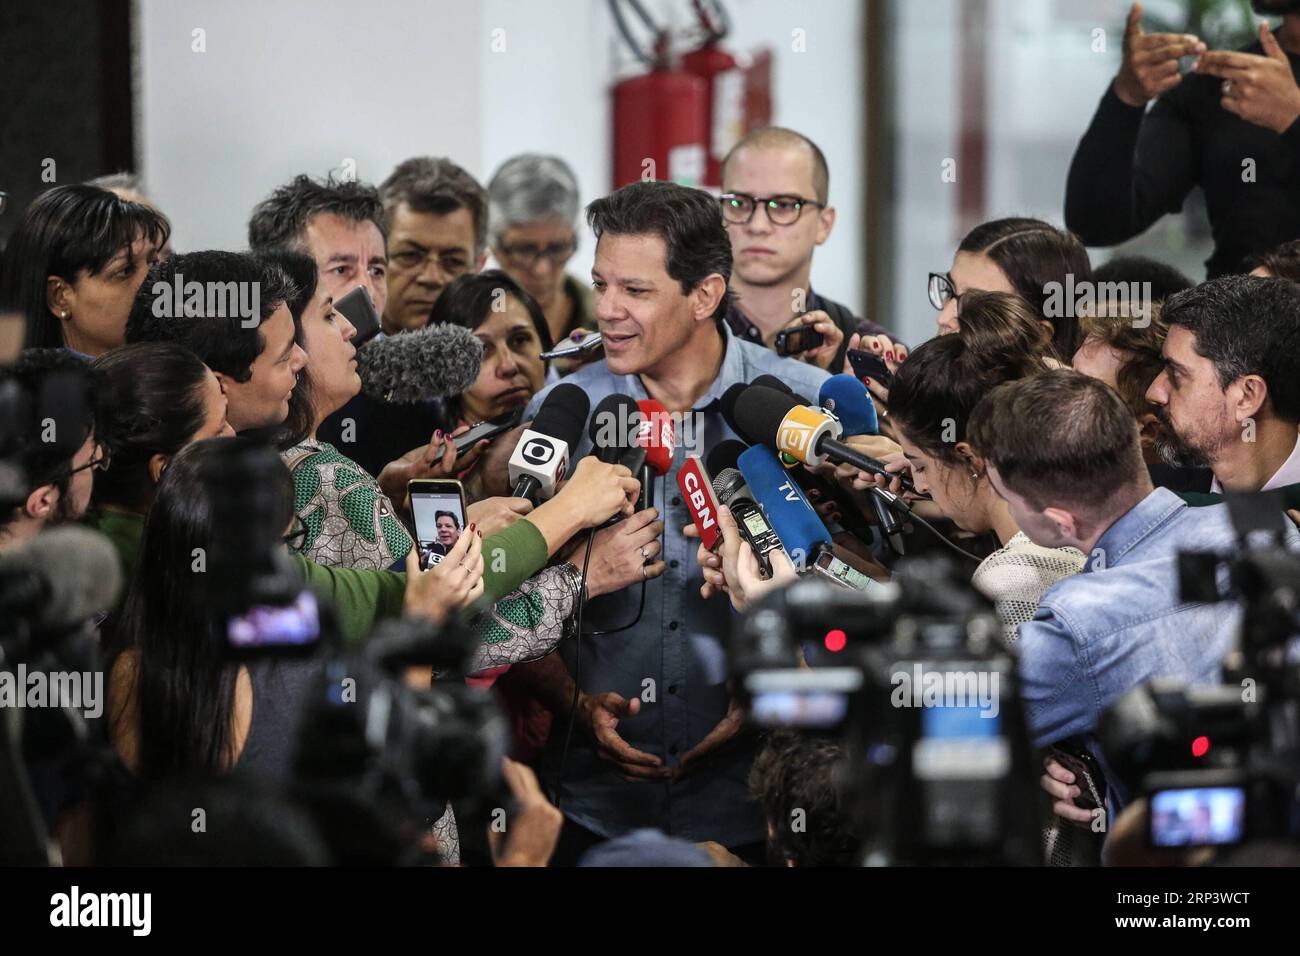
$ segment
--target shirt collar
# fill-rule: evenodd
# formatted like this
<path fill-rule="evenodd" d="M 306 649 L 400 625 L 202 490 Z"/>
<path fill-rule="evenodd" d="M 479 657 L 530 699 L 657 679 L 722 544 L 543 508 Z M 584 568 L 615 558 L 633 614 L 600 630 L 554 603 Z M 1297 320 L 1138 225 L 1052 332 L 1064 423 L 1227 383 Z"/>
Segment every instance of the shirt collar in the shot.
<path fill-rule="evenodd" d="M 1262 486 L 1261 491 L 1267 491 L 1293 484 L 1300 483 L 1300 434 L 1290 455 L 1274 475 Z M 1223 489 L 1216 475 L 1211 482 L 1211 493 L 1224 494 Z"/>
<path fill-rule="evenodd" d="M 1096 563 L 1090 555 L 1084 570 L 1102 569 L 1113 566 L 1121 561 L 1125 554 L 1163 525 L 1176 513 L 1188 505 L 1184 500 L 1166 488 L 1156 488 L 1149 495 L 1114 522 L 1102 535 L 1094 546 L 1093 555 L 1100 553 L 1102 560 Z"/>
<path fill-rule="evenodd" d="M 760 345 L 764 345 L 762 332 L 745 314 L 738 300 L 733 300 L 726 313 L 724 323 L 736 337 Z M 821 308 L 820 300 L 814 291 L 809 288 L 806 311 L 815 311 Z"/>
<path fill-rule="evenodd" d="M 719 401 L 726 388 L 736 381 L 748 381 L 744 359 L 738 346 L 736 337 L 727 323 L 723 322 L 718 327 L 724 346 L 724 358 L 718 373 L 707 390 L 696 402 L 693 410 L 702 411 Z M 615 390 L 638 401 L 650 398 L 638 374 L 628 374 L 613 377 L 617 385 Z"/>

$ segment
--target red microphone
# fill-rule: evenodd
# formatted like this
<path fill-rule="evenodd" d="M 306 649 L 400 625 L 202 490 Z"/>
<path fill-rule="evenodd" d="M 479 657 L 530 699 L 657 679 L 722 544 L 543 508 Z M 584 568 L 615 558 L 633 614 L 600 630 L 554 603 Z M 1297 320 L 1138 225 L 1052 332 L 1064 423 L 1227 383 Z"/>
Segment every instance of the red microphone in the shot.
<path fill-rule="evenodd" d="M 690 512 L 701 541 L 708 550 L 714 551 L 722 538 L 717 522 L 718 504 L 707 469 L 699 457 L 692 455 L 687 458 L 677 475 L 677 483 Z"/>
<path fill-rule="evenodd" d="M 638 468 L 632 469 L 641 483 L 639 510 L 654 506 L 654 480 L 669 473 L 672 469 L 675 447 L 675 431 L 670 414 L 662 403 L 651 399 L 637 401 L 642 418 L 636 438 L 636 446 L 643 456 Z"/>

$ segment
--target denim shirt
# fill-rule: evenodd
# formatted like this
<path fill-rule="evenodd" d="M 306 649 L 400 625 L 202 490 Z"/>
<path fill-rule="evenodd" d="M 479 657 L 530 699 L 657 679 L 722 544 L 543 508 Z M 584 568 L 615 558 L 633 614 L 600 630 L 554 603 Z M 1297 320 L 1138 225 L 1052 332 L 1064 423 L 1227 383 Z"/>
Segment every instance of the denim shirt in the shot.
<path fill-rule="evenodd" d="M 635 627 L 602 636 L 583 635 L 579 662 L 573 637 L 562 642 L 558 651 L 585 694 L 612 692 L 642 701 L 638 715 L 620 720 L 617 731 L 632 747 L 661 757 L 670 768 L 720 722 L 729 707 L 725 647 L 733 612 L 724 596 L 705 601 L 698 594 L 704 578 L 695 558 L 698 542 L 681 534 L 691 517 L 676 483 L 677 474 L 689 454 L 703 456 L 720 441 L 737 438 L 722 419 L 720 399 L 727 387 L 766 374 L 778 375 L 798 393 L 815 399 L 827 373 L 809 364 L 783 358 L 762 347 L 738 340 L 722 325 L 725 353 L 719 374 L 688 417 L 696 427 L 678 429 L 672 471 L 655 482 L 654 501 L 665 524 L 662 559 L 666 573 L 644 585 L 645 606 Z M 675 783 L 626 782 L 613 764 L 597 756 L 588 736 L 575 730 L 557 793 L 561 809 L 570 819 L 606 837 L 650 826 L 693 841 L 713 840 L 731 847 L 764 839 L 765 830 L 760 809 L 749 797 L 746 780 L 756 747 L 747 733 Z M 583 631 L 619 629 L 637 618 L 643 586 L 636 584 L 590 601 L 583 613 Z M 584 388 L 593 409 L 607 396 L 618 392 L 638 401 L 649 397 L 638 376 L 612 374 L 603 359 L 563 379 Z M 557 723 L 541 765 L 549 785 L 557 781 L 565 734 Z M 534 397 L 524 416 L 531 419 L 549 392 L 549 387 Z M 584 428 L 584 439 L 570 461 L 571 467 L 592 448 Z"/>
<path fill-rule="evenodd" d="M 1178 553 L 1185 550 L 1237 551 L 1237 541 L 1226 503 L 1193 508 L 1171 491 L 1159 487 L 1105 530 L 1080 573 L 1062 579 L 1044 594 L 1034 619 L 1020 626 L 1018 648 L 1027 721 L 1035 746 L 1041 747 L 1075 734 L 1090 735 L 1097 729 L 1102 712 L 1126 692 L 1156 677 L 1180 678 L 1195 685 L 1220 682 L 1222 661 L 1235 640 L 1242 612 L 1236 602 L 1209 604 L 1185 602 L 1179 598 Z M 1112 778 L 1112 813 L 1125 803 L 1125 788 Z M 1287 543 L 1293 550 L 1300 539 L 1288 520 Z M 1093 741 L 1091 749 L 1102 757 Z"/>

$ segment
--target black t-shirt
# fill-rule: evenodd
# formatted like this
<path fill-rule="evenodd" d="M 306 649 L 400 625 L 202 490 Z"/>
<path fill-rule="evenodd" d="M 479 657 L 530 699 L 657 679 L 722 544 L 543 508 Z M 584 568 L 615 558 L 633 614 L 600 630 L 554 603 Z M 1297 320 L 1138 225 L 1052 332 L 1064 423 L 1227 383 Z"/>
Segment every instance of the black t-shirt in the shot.
<path fill-rule="evenodd" d="M 1192 187 L 1202 187 L 1216 248 L 1206 265 L 1209 278 L 1241 270 L 1243 260 L 1300 236 L 1300 120 L 1280 135 L 1243 119 L 1220 106 L 1222 80 L 1208 75 L 1188 74 L 1179 85 L 1159 97 L 1149 111 L 1123 103 L 1109 86 L 1077 149 L 1069 172 L 1065 201 L 1065 223 L 1089 246 L 1110 246 L 1138 235 L 1166 214 L 1179 212 Z M 1293 73 L 1300 79 L 1300 56 L 1288 54 Z M 1239 52 L 1263 55 L 1258 41 Z"/>

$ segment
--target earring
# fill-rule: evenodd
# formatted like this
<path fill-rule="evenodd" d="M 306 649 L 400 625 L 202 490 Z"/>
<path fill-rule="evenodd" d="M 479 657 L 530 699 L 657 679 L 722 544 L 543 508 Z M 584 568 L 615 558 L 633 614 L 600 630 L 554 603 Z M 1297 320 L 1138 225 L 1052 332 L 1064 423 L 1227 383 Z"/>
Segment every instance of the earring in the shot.
<path fill-rule="evenodd" d="M 65 311 L 61 311 L 59 316 L 63 319 L 67 319 L 69 314 Z"/>

